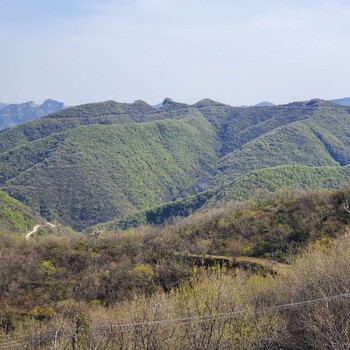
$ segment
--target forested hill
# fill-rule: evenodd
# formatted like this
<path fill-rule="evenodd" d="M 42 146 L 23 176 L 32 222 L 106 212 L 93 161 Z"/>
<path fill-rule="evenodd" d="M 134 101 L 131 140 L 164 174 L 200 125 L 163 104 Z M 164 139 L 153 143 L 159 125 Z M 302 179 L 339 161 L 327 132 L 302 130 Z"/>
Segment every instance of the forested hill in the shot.
<path fill-rule="evenodd" d="M 19 234 L 23 235 L 31 229 L 35 225 L 41 222 L 43 219 L 32 210 L 23 204 L 16 200 L 12 198 L 2 191 L 0 191 L 0 231 L 1 235 L 6 234 Z"/>
<path fill-rule="evenodd" d="M 109 101 L 72 107 L 0 132 L 0 186 L 9 194 L 38 210 L 49 219 L 54 218 L 79 230 L 95 224 L 125 217 L 176 200 L 205 191 L 214 195 L 208 195 L 189 210 L 196 210 L 208 200 L 213 201 L 246 197 L 251 194 L 250 187 L 257 189 L 262 187 L 270 191 L 286 186 L 335 188 L 347 182 L 349 172 L 346 166 L 350 163 L 350 108 L 321 100 L 314 100 L 274 106 L 234 107 L 207 99 L 192 105 L 167 100 L 157 109 L 140 100 L 130 104 Z M 309 174 L 305 181 L 303 173 Z M 170 212 L 177 216 L 176 210 Z"/>

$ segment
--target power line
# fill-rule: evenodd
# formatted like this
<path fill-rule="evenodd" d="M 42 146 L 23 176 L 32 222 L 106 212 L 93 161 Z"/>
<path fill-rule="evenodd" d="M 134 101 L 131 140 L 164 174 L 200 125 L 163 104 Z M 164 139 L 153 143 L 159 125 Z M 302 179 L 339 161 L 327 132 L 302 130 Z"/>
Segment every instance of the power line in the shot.
<path fill-rule="evenodd" d="M 332 296 L 298 302 L 287 304 L 278 305 L 274 307 L 267 308 L 263 308 L 259 310 L 251 311 L 237 311 L 225 313 L 221 313 L 209 315 L 197 316 L 192 316 L 185 318 L 172 319 L 160 320 L 137 323 L 117 324 L 104 327 L 102 326 L 97 328 L 100 329 L 121 328 L 131 328 L 135 327 L 139 328 L 142 327 L 146 327 L 154 325 L 160 325 L 172 323 L 185 323 L 193 321 L 210 321 L 211 319 L 218 318 L 226 317 L 230 318 L 234 318 L 245 315 L 255 315 L 268 313 L 274 311 L 284 310 L 285 309 L 296 308 L 313 304 L 321 302 L 329 301 L 333 301 L 339 299 L 350 298 L 350 293 L 346 293 L 348 294 L 343 294 Z"/>
<path fill-rule="evenodd" d="M 336 300 L 350 298 L 350 293 L 345 293 L 326 297 L 291 303 L 278 305 L 273 307 L 262 308 L 254 311 L 236 311 L 224 313 L 220 313 L 209 315 L 184 317 L 186 318 L 168 319 L 134 323 L 128 323 L 111 325 L 107 326 L 91 327 L 90 330 L 95 331 L 107 330 L 115 334 L 133 331 L 141 330 L 147 327 L 154 326 L 163 326 L 179 324 L 182 325 L 190 324 L 194 322 L 205 323 L 214 319 L 227 318 L 231 319 L 243 316 L 251 316 L 270 313 L 271 312 L 278 311 L 312 305 L 323 302 L 332 302 Z M 7 349 L 18 346 L 23 345 L 23 342 L 30 340 L 31 342 L 38 343 L 45 343 L 45 341 L 51 341 L 54 334 L 61 334 L 58 338 L 62 338 L 66 330 L 60 329 L 59 331 L 52 329 L 47 332 L 39 334 L 37 339 L 30 339 L 31 335 L 23 336 L 16 338 L 8 339 L 4 341 L 0 341 L 0 349 L 2 349 L 5 345 Z M 73 333 L 69 332 L 69 338 Z"/>

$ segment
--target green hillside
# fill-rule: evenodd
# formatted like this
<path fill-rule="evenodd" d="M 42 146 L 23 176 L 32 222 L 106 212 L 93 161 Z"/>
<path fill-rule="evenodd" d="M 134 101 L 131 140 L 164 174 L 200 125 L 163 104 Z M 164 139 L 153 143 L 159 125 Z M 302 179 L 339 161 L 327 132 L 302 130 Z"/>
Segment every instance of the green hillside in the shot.
<path fill-rule="evenodd" d="M 210 205 L 215 205 L 215 201 L 246 198 L 252 195 L 257 188 L 273 191 L 286 186 L 293 186 L 297 188 L 335 188 L 347 182 L 348 172 L 346 165 L 350 164 L 350 109 L 320 100 L 314 100 L 277 106 L 234 107 L 206 99 L 191 106 L 166 99 L 159 110 L 140 100 L 130 104 L 111 101 L 83 105 L 65 109 L 34 121 L 0 132 L 0 185 L 3 190 L 49 218 L 55 218 L 79 230 L 100 223 L 112 221 L 112 226 L 125 227 L 148 223 L 160 224 L 174 216 L 185 216 L 202 207 L 210 198 Z"/>
<path fill-rule="evenodd" d="M 131 227 L 136 227 L 147 224 L 156 225 L 161 224 L 175 217 L 185 217 L 196 211 L 220 206 L 225 202 L 236 200 L 243 200 L 255 198 L 259 194 L 268 197 L 275 192 L 288 187 L 293 190 L 322 189 L 337 189 L 350 183 L 350 166 L 335 166 L 313 167 L 297 165 L 283 165 L 274 167 L 256 170 L 237 178 L 236 180 L 229 184 L 185 198 L 181 198 L 157 207 L 135 213 L 126 217 L 92 227 L 88 232 L 98 232 L 116 229 L 127 229 Z"/>
<path fill-rule="evenodd" d="M 36 224 L 40 221 L 40 217 L 37 215 L 30 209 L 15 199 L 11 197 L 4 192 L 0 190 L 0 235 L 5 234 L 19 234 L 23 235 Z"/>
<path fill-rule="evenodd" d="M 246 144 L 235 151 L 220 159 L 214 176 L 210 181 L 214 180 L 216 184 L 229 181 L 234 179 L 253 170 L 285 164 L 301 164 L 313 166 L 332 166 L 339 165 L 328 152 L 321 141 L 303 124 L 292 124 L 285 127 L 276 129 Z"/>
<path fill-rule="evenodd" d="M 80 127 L 26 144 L 0 155 L 1 182 L 7 192 L 42 212 L 50 209 L 66 224 L 78 229 L 125 215 L 134 211 L 166 202 L 174 198 L 197 177 L 209 170 L 210 165 L 215 161 L 215 136 L 206 120 L 194 117 L 177 121 L 167 121 L 110 126 L 94 125 Z"/>
<path fill-rule="evenodd" d="M 104 223 L 89 228 L 84 232 L 91 233 L 95 233 L 104 232 L 110 230 L 121 229 L 125 230 L 134 227 L 138 227 L 142 225 L 160 225 L 175 217 L 186 217 L 203 207 L 210 199 L 214 194 L 210 191 L 206 191 L 193 196 L 190 196 L 186 198 L 180 198 L 174 201 L 148 209 L 139 211 L 128 216 Z"/>
<path fill-rule="evenodd" d="M 256 170 L 246 175 L 240 177 L 230 184 L 224 186 L 214 193 L 213 197 L 208 202 L 215 205 L 224 201 L 248 199 L 254 196 L 258 190 L 264 190 L 272 193 L 284 187 L 290 187 L 301 190 L 310 189 L 336 189 L 346 185 L 350 182 L 350 166 L 341 167 L 337 166 L 313 167 L 294 165 L 284 165 L 271 168 Z"/>
<path fill-rule="evenodd" d="M 266 110 L 275 109 L 274 116 L 263 121 L 254 121 L 255 125 L 251 127 L 243 124 L 244 131 L 232 131 L 232 123 L 230 133 L 235 133 L 229 137 L 226 133 L 226 138 L 232 141 L 231 146 L 234 150 L 224 155 L 218 162 L 213 174 L 200 184 L 196 183 L 196 187 L 191 187 L 189 191 L 204 190 L 232 182 L 238 177 L 254 170 L 281 165 L 294 164 L 313 166 L 326 166 L 345 165 L 350 163 L 350 144 L 348 136 L 350 129 L 350 110 L 343 107 L 334 107 L 329 103 L 322 101 L 314 100 L 307 103 L 292 104 L 280 107 L 265 107 Z M 291 120 L 288 107 L 294 116 Z M 279 116 L 285 109 L 285 117 Z M 268 112 L 266 117 L 272 113 Z"/>
<path fill-rule="evenodd" d="M 119 103 L 112 101 L 88 104 L 72 107 L 46 116 L 38 120 L 31 121 L 6 130 L 0 131 L 0 153 L 5 152 L 17 146 L 61 132 L 81 126 L 92 125 L 100 125 L 125 124 L 133 122 L 140 123 L 144 122 L 168 119 L 179 119 L 191 116 L 202 116 L 199 112 L 189 106 L 178 110 L 157 110 L 142 101 L 135 101 L 133 104 Z"/>

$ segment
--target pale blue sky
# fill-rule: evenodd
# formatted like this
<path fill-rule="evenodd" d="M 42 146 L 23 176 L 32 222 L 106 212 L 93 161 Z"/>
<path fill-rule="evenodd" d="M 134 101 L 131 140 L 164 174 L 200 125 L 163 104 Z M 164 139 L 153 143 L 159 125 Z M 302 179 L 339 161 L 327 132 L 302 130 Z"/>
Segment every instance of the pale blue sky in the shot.
<path fill-rule="evenodd" d="M 350 0 L 323 1 L 279 0 L 186 0 L 0 0 L 0 101 L 12 103 L 33 100 L 39 103 L 49 97 L 63 101 L 68 105 L 111 99 L 130 102 L 140 98 L 154 105 L 167 96 L 179 101 L 191 103 L 207 97 L 234 105 L 253 104 L 265 100 L 281 103 L 318 97 L 327 99 L 350 96 Z"/>

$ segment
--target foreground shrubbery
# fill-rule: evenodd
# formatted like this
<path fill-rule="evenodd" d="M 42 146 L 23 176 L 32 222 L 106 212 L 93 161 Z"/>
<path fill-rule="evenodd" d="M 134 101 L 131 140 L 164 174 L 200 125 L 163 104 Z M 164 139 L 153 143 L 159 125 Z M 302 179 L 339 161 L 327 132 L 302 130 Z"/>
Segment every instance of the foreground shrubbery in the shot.
<path fill-rule="evenodd" d="M 232 256 L 248 255 L 284 261 L 290 260 L 308 244 L 318 239 L 329 240 L 345 232 L 350 215 L 346 210 L 349 193 L 346 189 L 335 192 L 325 191 L 306 192 L 298 195 L 290 191 L 276 193 L 273 197 L 249 202 L 233 203 L 223 208 L 192 216 L 186 219 L 175 221 L 162 227 L 147 226 L 127 231 L 108 232 L 97 236 L 70 235 L 66 237 L 54 236 L 38 236 L 28 242 L 13 236 L 4 237 L 0 241 L 0 309 L 19 310 L 26 313 L 37 307 L 54 307 L 57 302 L 69 299 L 99 302 L 104 305 L 109 305 L 127 298 L 134 292 L 149 295 L 160 289 L 167 291 L 177 286 L 184 279 L 193 275 L 193 260 L 184 259 L 184 254 L 206 254 Z"/>
<path fill-rule="evenodd" d="M 320 303 L 302 308 L 254 313 L 278 305 L 349 292 L 350 245 L 348 236 L 340 237 L 348 231 L 350 194 L 348 188 L 334 192 L 316 191 L 297 194 L 291 191 L 278 192 L 274 196 L 230 205 L 169 223 L 162 227 L 147 226 L 127 231 L 108 232 L 96 236 L 70 235 L 66 237 L 40 235 L 28 241 L 12 236 L 0 235 L 0 327 L 5 339 L 25 334 L 22 342 L 33 341 L 32 348 L 38 349 L 38 338 L 44 342 L 56 339 L 56 349 L 64 349 L 62 343 L 81 342 L 80 349 L 148 348 L 153 349 L 209 349 L 232 348 L 347 349 L 339 345 L 349 342 L 347 300 Z M 211 269 L 198 268 L 186 256 L 206 254 L 231 256 L 250 255 L 291 261 L 303 254 L 286 272 L 275 277 L 264 274 L 255 274 L 215 267 Z M 217 318 L 194 319 L 187 322 L 170 322 L 124 327 L 109 327 L 116 324 L 140 323 L 158 320 L 171 320 L 239 311 L 239 317 L 224 316 Z"/>
<path fill-rule="evenodd" d="M 41 321 L 32 321 L 18 326 L 22 333 L 13 332 L 12 336 L 18 339 L 15 343 L 19 346 L 27 344 L 29 348 L 39 348 L 39 339 L 42 339 L 42 349 L 54 348 L 59 349 L 69 348 L 84 349 L 348 349 L 350 345 L 350 300 L 346 298 L 318 301 L 307 306 L 278 309 L 274 306 L 322 298 L 350 292 L 350 236 L 347 234 L 330 244 L 319 240 L 283 274 L 276 277 L 265 277 L 240 273 L 236 275 L 222 269 L 215 268 L 206 272 L 200 272 L 194 277 L 169 293 L 157 292 L 151 296 L 135 296 L 128 301 L 120 302 L 109 308 L 70 301 L 59 303 L 56 314 Z M 214 315 L 218 317 L 204 317 Z M 154 323 L 160 320 L 165 322 Z"/>

